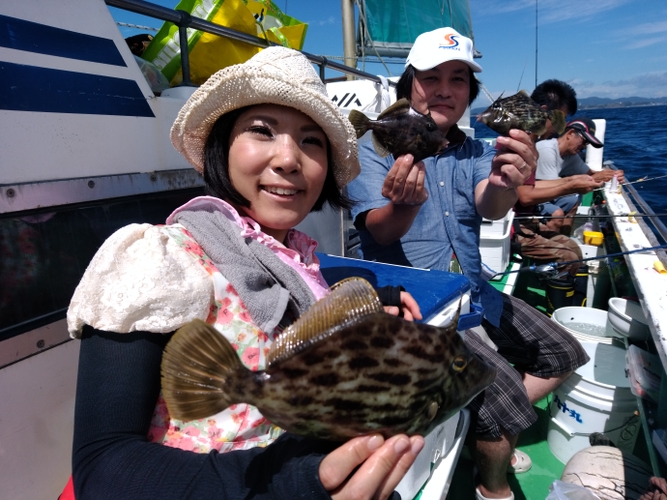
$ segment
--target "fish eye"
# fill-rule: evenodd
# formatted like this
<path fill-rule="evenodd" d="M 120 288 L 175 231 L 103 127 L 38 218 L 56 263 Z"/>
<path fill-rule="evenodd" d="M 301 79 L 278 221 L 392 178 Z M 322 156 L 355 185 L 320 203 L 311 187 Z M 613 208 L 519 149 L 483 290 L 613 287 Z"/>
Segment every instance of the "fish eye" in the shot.
<path fill-rule="evenodd" d="M 467 365 L 467 361 L 465 357 L 463 356 L 457 356 L 454 360 L 452 364 L 452 367 L 455 372 L 459 372 L 463 371 L 466 367 Z"/>

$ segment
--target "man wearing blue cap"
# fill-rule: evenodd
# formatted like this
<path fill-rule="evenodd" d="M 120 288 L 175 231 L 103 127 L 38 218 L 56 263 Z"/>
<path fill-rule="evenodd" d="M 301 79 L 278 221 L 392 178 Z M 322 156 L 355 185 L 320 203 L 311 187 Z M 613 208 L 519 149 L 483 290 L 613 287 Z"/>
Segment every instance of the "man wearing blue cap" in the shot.
<path fill-rule="evenodd" d="M 471 285 L 472 300 L 484 307 L 483 328 L 498 348 L 498 353 L 486 344 L 471 329 L 464 333 L 465 342 L 471 349 L 496 368 L 498 373 L 495 382 L 470 403 L 473 419 L 471 446 L 478 470 L 476 495 L 478 499 L 514 499 L 505 474 L 522 472 L 530 468 L 529 456 L 515 451 L 518 434 L 538 419 L 532 404 L 553 390 L 575 369 L 588 361 L 588 357 L 576 340 L 558 325 L 520 300 L 499 293 L 481 278 L 480 229 L 482 218 L 498 219 L 506 215 L 517 200 L 517 188 L 534 172 L 537 159 L 535 147 L 526 133 L 513 129 L 508 137 L 499 137 L 496 150 L 483 142 L 470 139 L 456 125 L 479 91 L 479 84 L 474 75 L 482 69 L 473 59 L 473 41 L 451 28 L 442 28 L 419 35 L 406 61 L 405 70 L 397 85 L 397 98 L 406 97 L 417 111 L 429 113 L 450 142 L 444 150 L 415 164 L 411 155 L 379 157 L 369 141 L 360 146 L 361 175 L 348 186 L 350 196 L 359 203 L 352 209 L 356 227 L 360 230 L 361 248 L 364 259 L 447 271 L 454 253 Z"/>

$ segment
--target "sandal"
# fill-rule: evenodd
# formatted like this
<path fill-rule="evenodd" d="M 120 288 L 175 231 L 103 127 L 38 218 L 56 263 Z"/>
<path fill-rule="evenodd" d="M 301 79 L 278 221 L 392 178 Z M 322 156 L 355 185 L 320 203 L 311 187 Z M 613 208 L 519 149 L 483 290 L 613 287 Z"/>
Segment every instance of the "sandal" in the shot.
<path fill-rule="evenodd" d="M 532 466 L 532 461 L 528 455 L 524 452 L 515 448 L 514 452 L 513 457 L 516 457 L 516 461 L 513 465 L 510 460 L 510 465 L 508 465 L 507 472 L 513 474 L 517 474 L 524 473 L 530 470 Z"/>
<path fill-rule="evenodd" d="M 476 494 L 476 500 L 493 500 L 491 499 L 486 498 L 488 497 L 483 496 L 479 490 L 479 488 L 475 488 Z M 504 499 L 492 499 L 495 500 L 514 500 L 514 495 L 512 491 L 510 496 Z"/>

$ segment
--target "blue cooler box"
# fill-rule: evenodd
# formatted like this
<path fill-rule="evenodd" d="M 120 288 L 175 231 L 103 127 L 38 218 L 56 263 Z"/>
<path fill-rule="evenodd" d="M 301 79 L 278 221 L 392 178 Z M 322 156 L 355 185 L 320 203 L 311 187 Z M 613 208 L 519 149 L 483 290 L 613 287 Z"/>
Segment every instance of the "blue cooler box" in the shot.
<path fill-rule="evenodd" d="M 322 273 L 329 286 L 348 277 L 357 276 L 367 280 L 375 287 L 402 285 L 415 299 L 419 305 L 423 316 L 423 322 L 437 326 L 447 323 L 456 314 L 461 300 L 461 313 L 457 330 L 461 331 L 481 324 L 482 312 L 479 307 L 470 303 L 470 281 L 462 275 L 438 270 L 429 270 L 381 263 L 317 253 L 320 260 Z"/>
<path fill-rule="evenodd" d="M 455 315 L 461 303 L 461 313 L 457 330 L 461 331 L 481 324 L 482 309 L 470 303 L 470 283 L 463 275 L 435 270 L 428 270 L 380 263 L 317 253 L 321 263 L 321 271 L 326 281 L 331 285 L 343 279 L 354 276 L 362 277 L 376 287 L 402 285 L 415 299 L 419 305 L 423 316 L 423 322 L 437 326 L 448 323 Z M 425 437 L 425 445 L 413 465 L 396 488 L 403 500 L 409 500 L 421 493 L 420 500 L 444 498 L 450 486 L 455 466 L 461 451 L 470 422 L 469 411 L 464 409 L 437 427 Z"/>

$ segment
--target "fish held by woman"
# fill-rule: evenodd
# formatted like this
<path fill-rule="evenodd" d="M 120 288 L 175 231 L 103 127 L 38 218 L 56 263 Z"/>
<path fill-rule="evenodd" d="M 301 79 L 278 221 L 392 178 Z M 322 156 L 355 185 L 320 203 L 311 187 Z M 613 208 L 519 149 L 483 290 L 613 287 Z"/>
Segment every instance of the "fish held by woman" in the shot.
<path fill-rule="evenodd" d="M 521 90 L 517 94 L 503 99 L 502 95 L 488 108 L 477 116 L 477 120 L 503 136 L 509 135 L 509 130 L 514 128 L 540 136 L 546 132 L 546 121 L 550 120 L 554 129 L 559 135 L 565 130 L 566 124 L 565 114 L 559 110 L 548 111 L 532 100 L 525 90 Z"/>
<path fill-rule="evenodd" d="M 458 316 L 444 327 L 413 323 L 385 313 L 375 291 L 368 282 L 360 278 L 351 278 L 333 286 L 330 294 L 316 303 L 280 335 L 270 348 L 265 369 L 257 372 L 247 369 L 225 337 L 204 321 L 194 320 L 177 331 L 166 347 L 162 362 L 162 390 L 171 417 L 183 420 L 201 419 L 216 414 L 233 404 L 244 402 L 256 406 L 267 419 L 290 432 L 307 436 L 337 441 L 377 431 L 386 437 L 400 433 L 424 435 L 463 407 L 494 380 L 495 370 L 467 349 L 456 331 Z"/>
<path fill-rule="evenodd" d="M 373 131 L 371 138 L 376 152 L 383 158 L 391 154 L 396 158 L 409 153 L 413 155 L 415 163 L 425 158 L 436 154 L 448 145 L 448 141 L 429 113 L 425 114 L 420 113 L 411 107 L 409 101 L 403 98 L 397 101 L 381 113 L 376 120 L 372 120 L 360 111 L 354 110 L 350 111 L 349 118 L 357 133 L 357 138 L 361 137 L 369 130 Z"/>

